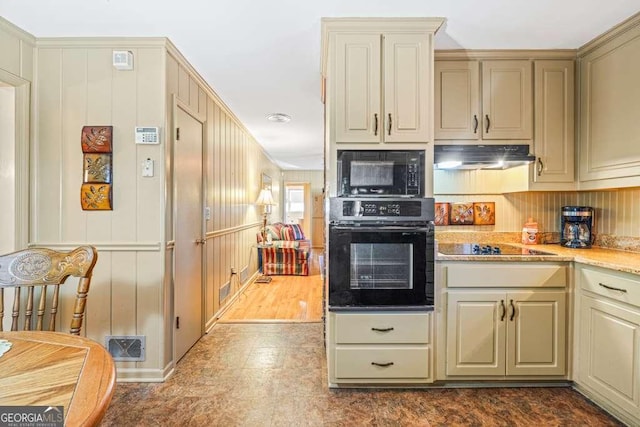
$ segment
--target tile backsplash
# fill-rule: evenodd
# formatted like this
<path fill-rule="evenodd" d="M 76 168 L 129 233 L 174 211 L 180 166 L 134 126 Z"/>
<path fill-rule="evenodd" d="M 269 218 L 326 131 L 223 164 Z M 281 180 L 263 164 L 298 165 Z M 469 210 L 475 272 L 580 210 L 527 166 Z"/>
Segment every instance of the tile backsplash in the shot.
<path fill-rule="evenodd" d="M 636 237 L 640 237 L 640 187 L 603 191 L 567 192 L 529 192 L 481 195 L 477 194 L 467 195 L 451 195 L 435 196 L 436 202 L 495 202 L 495 225 L 471 225 L 439 226 L 437 230 L 446 231 L 476 231 L 515 232 L 520 231 L 527 218 L 531 217 L 538 222 L 541 232 L 560 232 L 560 210 L 562 206 L 570 205 L 589 206 L 595 208 L 595 234 Z"/>

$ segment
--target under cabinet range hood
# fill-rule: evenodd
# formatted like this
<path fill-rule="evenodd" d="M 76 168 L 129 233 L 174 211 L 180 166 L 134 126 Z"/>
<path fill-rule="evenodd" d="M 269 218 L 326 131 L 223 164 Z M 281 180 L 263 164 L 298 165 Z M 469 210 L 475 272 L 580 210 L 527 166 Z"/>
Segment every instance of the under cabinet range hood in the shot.
<path fill-rule="evenodd" d="M 446 170 L 475 169 L 505 169 L 530 163 L 535 161 L 535 156 L 529 153 L 529 144 L 518 144 L 514 145 L 434 145 L 434 163 L 435 169 Z"/>

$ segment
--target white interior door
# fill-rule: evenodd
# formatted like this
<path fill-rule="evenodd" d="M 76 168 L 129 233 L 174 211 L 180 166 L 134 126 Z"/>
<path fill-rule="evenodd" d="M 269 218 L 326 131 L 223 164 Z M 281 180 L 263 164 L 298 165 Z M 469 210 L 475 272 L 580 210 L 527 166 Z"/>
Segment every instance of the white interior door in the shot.
<path fill-rule="evenodd" d="M 174 285 L 174 304 L 175 316 L 174 327 L 175 361 L 179 360 L 198 340 L 202 336 L 203 328 L 202 301 L 202 264 L 203 248 L 202 237 L 203 231 L 202 220 L 203 204 L 202 197 L 203 153 L 203 124 L 179 107 L 176 110 L 177 131 L 174 149 L 174 213 L 175 246 Z"/>

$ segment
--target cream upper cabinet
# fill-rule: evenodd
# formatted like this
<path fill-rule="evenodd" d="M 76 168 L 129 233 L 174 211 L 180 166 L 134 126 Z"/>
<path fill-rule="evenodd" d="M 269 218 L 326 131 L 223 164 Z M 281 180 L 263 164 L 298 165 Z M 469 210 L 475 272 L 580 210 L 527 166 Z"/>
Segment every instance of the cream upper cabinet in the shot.
<path fill-rule="evenodd" d="M 505 61 L 482 61 L 482 89 L 483 139 L 531 139 L 533 135 L 533 129 L 532 68 L 531 61 L 523 60 Z"/>
<path fill-rule="evenodd" d="M 579 53 L 580 87 L 580 115 L 579 138 L 580 161 L 579 178 L 583 188 L 597 188 L 601 183 L 588 183 L 592 181 L 614 178 L 626 178 L 627 182 L 614 183 L 608 186 L 637 186 L 640 173 L 640 87 L 637 80 L 640 75 L 640 14 L 623 26 L 618 27 L 590 44 Z"/>
<path fill-rule="evenodd" d="M 337 142 L 379 142 L 382 134 L 381 97 L 381 34 L 337 34 L 335 41 L 335 80 L 334 91 L 335 137 Z"/>
<path fill-rule="evenodd" d="M 335 143 L 428 142 L 431 134 L 430 111 L 431 81 L 429 71 L 432 60 L 431 39 L 427 33 L 371 33 L 357 34 L 348 33 L 335 35 L 335 82 L 333 86 L 333 112 L 335 119 Z"/>
<path fill-rule="evenodd" d="M 535 125 L 534 152 L 536 159 L 533 182 L 540 183 L 574 182 L 574 60 L 540 60 L 534 62 L 535 102 Z"/>
<path fill-rule="evenodd" d="M 435 86 L 435 95 L 436 105 L 434 110 L 435 120 L 435 139 L 449 139 L 476 140 L 481 138 L 480 120 L 481 120 L 479 97 L 479 61 L 436 61 L 434 66 Z"/>
<path fill-rule="evenodd" d="M 467 140 L 475 143 L 479 140 L 530 140 L 533 136 L 533 101 L 532 62 L 528 60 L 505 60 L 463 61 L 435 61 L 435 138 L 441 140 Z"/>
<path fill-rule="evenodd" d="M 564 375 L 566 371 L 565 316 L 566 296 L 564 291 L 537 290 L 500 292 L 499 291 L 453 291 L 448 293 L 447 318 L 447 361 L 446 374 L 452 376 L 549 376 Z"/>

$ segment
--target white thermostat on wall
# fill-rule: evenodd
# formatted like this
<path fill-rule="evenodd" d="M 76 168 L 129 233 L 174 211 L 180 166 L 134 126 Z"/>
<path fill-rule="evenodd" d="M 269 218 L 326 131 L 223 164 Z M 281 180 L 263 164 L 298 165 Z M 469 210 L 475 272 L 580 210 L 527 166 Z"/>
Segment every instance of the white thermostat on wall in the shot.
<path fill-rule="evenodd" d="M 159 127 L 135 127 L 135 144 L 160 144 L 159 131 Z"/>

